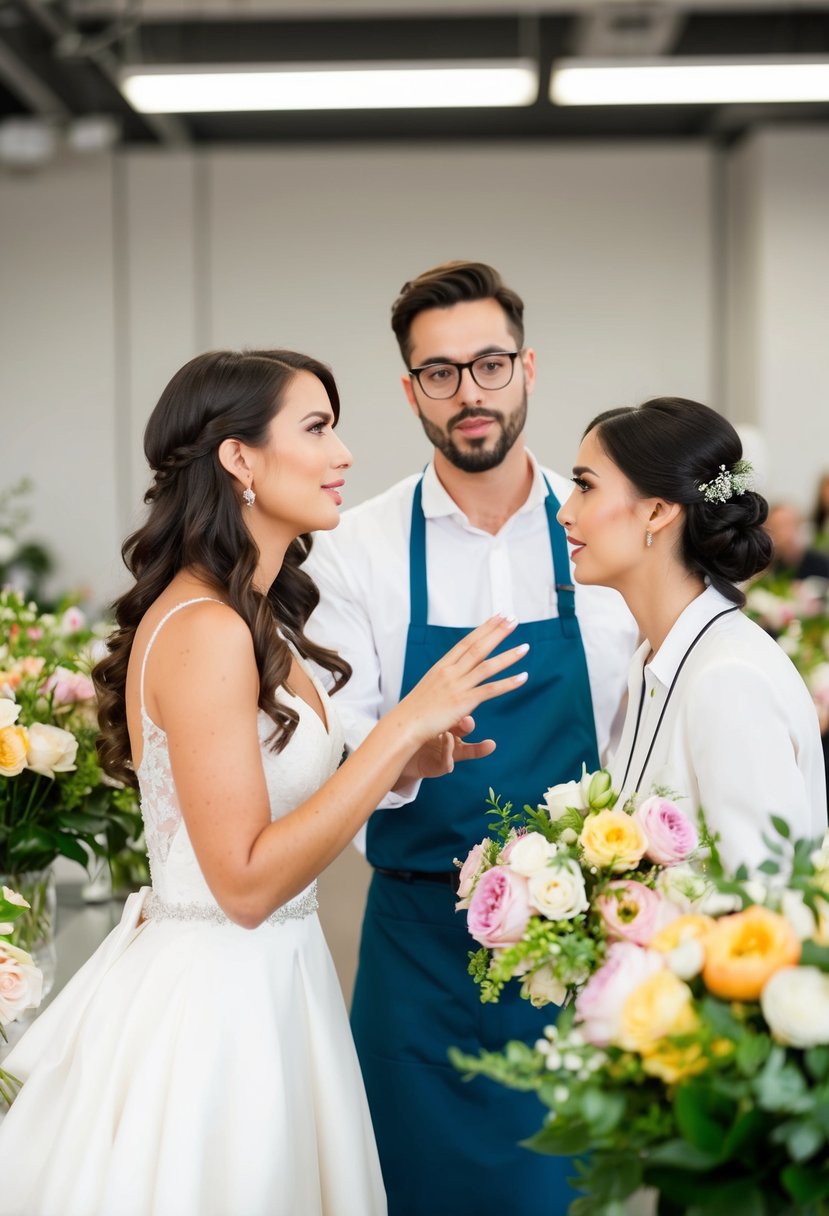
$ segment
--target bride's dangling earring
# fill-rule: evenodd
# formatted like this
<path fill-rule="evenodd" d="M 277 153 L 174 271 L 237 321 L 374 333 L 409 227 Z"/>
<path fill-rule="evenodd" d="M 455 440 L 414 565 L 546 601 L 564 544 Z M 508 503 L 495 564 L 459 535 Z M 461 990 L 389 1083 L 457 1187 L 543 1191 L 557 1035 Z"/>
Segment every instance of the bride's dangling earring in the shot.
<path fill-rule="evenodd" d="M 647 529 L 645 540 L 646 547 L 650 548 L 653 544 L 653 535 L 651 531 Z"/>
<path fill-rule="evenodd" d="M 256 499 L 255 491 L 252 489 L 252 485 L 245 488 L 242 494 L 242 499 L 248 507 L 252 507 Z"/>

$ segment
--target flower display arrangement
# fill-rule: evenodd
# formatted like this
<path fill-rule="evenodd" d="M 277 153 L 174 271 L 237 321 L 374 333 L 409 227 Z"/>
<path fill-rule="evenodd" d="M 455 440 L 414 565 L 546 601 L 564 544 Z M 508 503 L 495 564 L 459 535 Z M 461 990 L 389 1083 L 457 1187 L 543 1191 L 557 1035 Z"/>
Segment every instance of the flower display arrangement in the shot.
<path fill-rule="evenodd" d="M 767 575 L 755 581 L 747 591 L 746 614 L 773 636 L 789 656 L 807 684 L 817 707 L 823 734 L 829 727 L 829 581 L 819 578 L 796 580 L 780 575 Z"/>
<path fill-rule="evenodd" d="M 776 817 L 767 840 L 770 855 L 756 874 L 725 875 L 713 838 L 702 823 L 700 848 L 695 828 L 674 803 L 659 795 L 617 809 L 606 773 L 548 791 L 545 807 L 518 817 L 489 794 L 498 836 L 475 847 L 462 868 L 462 897 L 471 933 L 483 948 L 471 956 L 470 970 L 482 988 L 482 1000 L 494 1000 L 508 979 L 520 978 L 525 995 L 537 1005 L 568 999 L 559 1019 L 534 1045 L 513 1041 L 501 1051 L 472 1056 L 451 1049 L 452 1062 L 468 1076 L 484 1075 L 512 1088 L 535 1092 L 549 1112 L 527 1148 L 575 1158 L 571 1216 L 617 1216 L 640 1187 L 656 1188 L 660 1214 L 752 1216 L 829 1212 L 829 841 L 791 841 L 787 823 Z"/>
<path fill-rule="evenodd" d="M 38 885 L 26 882 L 27 876 L 43 872 L 60 855 L 87 866 L 91 855 L 106 856 L 117 853 L 142 830 L 136 792 L 114 786 L 98 765 L 95 743 L 97 727 L 91 671 L 102 643 L 101 632 L 88 627 L 82 613 L 74 606 L 55 614 L 42 613 L 13 590 L 0 591 L 0 873 L 32 904 L 28 914 L 16 922 L 13 941 L 28 950 L 41 935 L 46 910 Z"/>
<path fill-rule="evenodd" d="M 42 994 L 42 975 L 27 952 L 12 944 L 10 939 L 14 929 L 13 922 L 24 915 L 28 909 L 27 901 L 16 892 L 4 886 L 0 892 L 0 1038 L 7 1042 L 6 1026 L 18 1019 L 24 1012 L 37 1008 L 40 1003 Z M 0 1104 L 10 1105 L 19 1087 L 18 1080 L 0 1067 Z"/>

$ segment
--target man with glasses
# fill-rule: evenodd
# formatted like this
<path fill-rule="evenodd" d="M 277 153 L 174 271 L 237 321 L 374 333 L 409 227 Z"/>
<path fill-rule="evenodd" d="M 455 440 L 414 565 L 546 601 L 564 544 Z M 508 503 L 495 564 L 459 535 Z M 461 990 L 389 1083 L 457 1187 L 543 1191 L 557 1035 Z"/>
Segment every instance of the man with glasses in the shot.
<path fill-rule="evenodd" d="M 345 513 L 337 530 L 318 535 L 307 567 L 322 591 L 310 629 L 351 663 L 354 675 L 336 700 L 352 748 L 458 639 L 497 610 L 519 618 L 508 644 L 529 643 L 524 687 L 478 708 L 476 718 L 414 761 L 367 826 L 366 853 L 374 869 L 365 916 L 351 1021 L 367 1088 L 392 1216 L 452 1216 L 565 1212 L 574 1193 L 565 1186 L 573 1165 L 517 1147 L 538 1126 L 538 1107 L 532 1098 L 479 1080 L 467 1085 L 446 1059 L 450 1044 L 469 1052 L 501 1048 L 509 1038 L 537 1039 L 552 1012 L 534 1009 L 513 984 L 497 1005 L 483 1005 L 465 966 L 473 943 L 455 906 L 458 869 L 452 866 L 487 832 L 485 798 L 490 787 L 516 807 L 538 804 L 547 788 L 599 765 L 623 694 L 637 631 L 617 593 L 596 586 L 574 589 L 565 537 L 555 513 L 572 488 L 566 479 L 540 467 L 523 443 L 528 401 L 535 384 L 535 354 L 524 344 L 523 301 L 484 263 L 452 262 L 428 271 L 405 285 L 392 310 L 392 324 L 407 370 L 402 387 L 435 452 L 427 469 Z M 497 751 L 467 742 L 464 736 L 497 741 Z"/>

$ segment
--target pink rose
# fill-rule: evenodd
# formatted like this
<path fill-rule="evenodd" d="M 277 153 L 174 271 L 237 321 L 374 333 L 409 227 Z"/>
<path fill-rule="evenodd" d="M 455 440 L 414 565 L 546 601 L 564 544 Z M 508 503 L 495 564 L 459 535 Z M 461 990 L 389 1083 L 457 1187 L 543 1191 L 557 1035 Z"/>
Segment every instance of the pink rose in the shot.
<path fill-rule="evenodd" d="M 620 881 L 610 884 L 605 894 L 599 897 L 596 904 L 609 936 L 616 939 L 628 941 L 644 947 L 662 927 L 678 915 L 678 909 L 670 905 L 660 894 L 641 883 L 633 881 Z"/>
<path fill-rule="evenodd" d="M 633 815 L 644 832 L 648 842 L 646 857 L 659 864 L 670 865 L 684 861 L 698 847 L 699 839 L 696 827 L 673 802 L 658 796 L 653 796 L 640 804 Z"/>
<path fill-rule="evenodd" d="M 473 888 L 484 863 L 484 849 L 491 842 L 486 837 L 485 840 L 473 846 L 460 869 L 457 892 L 459 899 L 456 910 L 468 908 Z"/>
<path fill-rule="evenodd" d="M 467 916 L 468 929 L 474 939 L 487 948 L 512 945 L 520 941 L 529 919 L 530 912 L 527 879 L 501 866 L 488 869 L 479 879 L 471 900 Z"/>
<path fill-rule="evenodd" d="M 0 1025 L 5 1026 L 17 1018 L 28 1009 L 36 1008 L 40 1004 L 42 993 L 42 974 L 28 953 L 4 941 L 0 941 Z"/>
<path fill-rule="evenodd" d="M 666 966 L 664 959 L 657 951 L 650 951 L 628 942 L 615 942 L 609 947 L 606 960 L 602 967 L 594 973 L 575 1001 L 576 1021 L 586 1040 L 596 1046 L 605 1046 L 614 1041 L 618 1032 L 622 1009 L 627 998 L 642 982 Z"/>
<path fill-rule="evenodd" d="M 45 692 L 52 692 L 54 705 L 64 705 L 87 701 L 93 699 L 95 695 L 95 688 L 90 678 L 80 673 L 59 666 L 52 675 L 48 678 L 43 687 Z"/>

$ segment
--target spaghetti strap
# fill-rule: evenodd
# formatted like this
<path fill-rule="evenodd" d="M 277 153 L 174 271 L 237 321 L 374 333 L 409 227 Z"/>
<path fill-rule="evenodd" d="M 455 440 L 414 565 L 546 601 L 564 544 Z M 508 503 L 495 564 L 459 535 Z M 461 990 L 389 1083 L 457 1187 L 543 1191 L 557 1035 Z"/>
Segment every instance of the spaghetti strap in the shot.
<path fill-rule="evenodd" d="M 169 618 L 181 609 L 194 604 L 205 602 L 224 603 L 215 597 L 203 596 L 184 601 L 176 605 L 165 614 L 155 628 L 148 643 L 143 657 L 140 678 L 140 708 L 142 715 L 145 715 L 144 686 L 146 664 L 151 649 L 160 631 Z"/>

